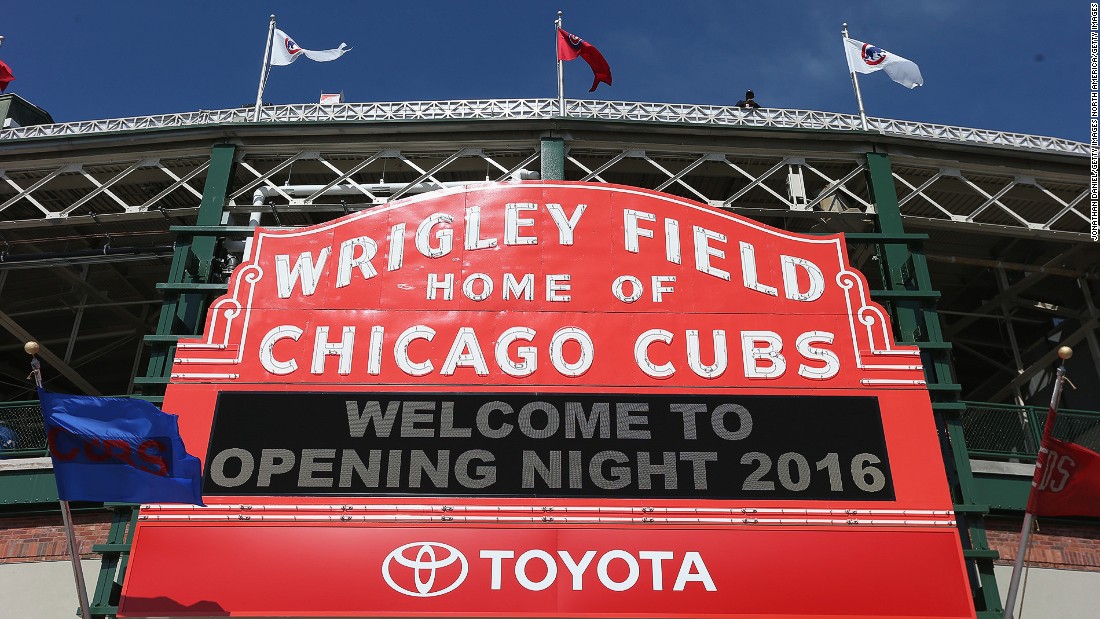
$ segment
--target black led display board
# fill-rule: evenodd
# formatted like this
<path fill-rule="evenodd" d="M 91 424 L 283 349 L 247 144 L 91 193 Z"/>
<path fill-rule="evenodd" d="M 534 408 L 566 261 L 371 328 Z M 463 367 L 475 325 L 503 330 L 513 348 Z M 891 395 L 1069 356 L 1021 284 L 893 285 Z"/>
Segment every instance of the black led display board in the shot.
<path fill-rule="evenodd" d="M 226 392 L 219 394 L 205 468 L 204 495 L 251 495 L 469 496 L 735 499 L 893 500 L 894 492 L 877 398 L 849 396 L 787 396 L 441 393 L 286 393 Z"/>

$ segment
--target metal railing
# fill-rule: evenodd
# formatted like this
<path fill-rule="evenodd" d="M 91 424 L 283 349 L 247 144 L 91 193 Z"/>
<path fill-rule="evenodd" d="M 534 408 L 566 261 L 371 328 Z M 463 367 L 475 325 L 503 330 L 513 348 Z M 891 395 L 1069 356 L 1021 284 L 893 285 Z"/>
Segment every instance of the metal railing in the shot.
<path fill-rule="evenodd" d="M 0 403 L 0 459 L 22 457 L 33 457 L 46 455 L 46 437 L 39 402 L 35 401 Z"/>
<path fill-rule="evenodd" d="M 262 108 L 259 123 L 316 122 L 367 122 L 499 119 L 526 119 L 545 120 L 560 117 L 557 100 L 548 98 L 321 104 L 268 105 Z M 572 118 L 691 124 L 696 125 L 756 127 L 849 131 L 863 131 L 858 115 L 819 111 L 765 108 L 750 110 L 727 106 L 688 104 L 575 100 L 566 100 L 566 117 Z M 241 108 L 27 126 L 0 130 L 0 141 L 173 128 L 252 123 L 253 107 Z M 1067 139 L 892 119 L 868 118 L 870 131 L 886 135 L 1083 155 L 1088 155 L 1088 144 Z"/>
<path fill-rule="evenodd" d="M 1038 448 L 1049 407 L 1001 405 L 966 401 L 967 408 L 963 414 L 963 425 L 967 448 L 971 458 L 1033 462 L 1037 459 Z M 1079 444 L 1095 451 L 1100 451 L 1100 412 L 1059 409 L 1053 432 L 1055 438 Z"/>

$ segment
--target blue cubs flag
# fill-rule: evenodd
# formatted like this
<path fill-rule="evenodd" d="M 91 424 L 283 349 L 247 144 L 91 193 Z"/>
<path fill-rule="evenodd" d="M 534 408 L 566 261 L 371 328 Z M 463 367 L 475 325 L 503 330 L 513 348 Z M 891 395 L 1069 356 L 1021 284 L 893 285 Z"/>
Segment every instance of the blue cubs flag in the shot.
<path fill-rule="evenodd" d="M 201 493 L 201 465 L 197 458 L 187 453 L 179 433 L 177 416 L 166 413 L 145 400 L 57 394 L 38 389 L 46 432 L 60 500 L 76 501 L 142 503 L 181 503 L 203 505 Z"/>

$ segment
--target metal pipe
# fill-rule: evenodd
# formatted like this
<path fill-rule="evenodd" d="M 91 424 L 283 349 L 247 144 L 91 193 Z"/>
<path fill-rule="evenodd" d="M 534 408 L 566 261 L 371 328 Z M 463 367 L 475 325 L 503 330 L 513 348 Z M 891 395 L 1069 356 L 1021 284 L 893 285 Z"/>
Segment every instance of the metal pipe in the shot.
<path fill-rule="evenodd" d="M 90 607 L 83 573 L 79 555 L 79 548 L 76 538 L 69 504 L 68 500 L 59 500 L 61 513 L 68 543 L 68 547 L 71 560 L 73 573 L 82 617 L 86 619 L 91 619 Z M 40 349 L 37 343 L 27 342 L 23 348 L 32 355 L 31 366 L 37 389 L 42 389 L 41 366 L 36 355 Z"/>
<path fill-rule="evenodd" d="M 114 247 L 106 246 L 100 249 L 77 250 L 66 252 L 48 252 L 29 254 L 8 254 L 0 253 L 0 269 L 3 263 L 23 263 L 40 261 L 73 259 L 104 256 L 115 256 L 153 254 L 171 254 L 174 249 L 174 245 L 155 245 L 153 246 Z"/>
<path fill-rule="evenodd" d="M 847 22 L 842 24 L 842 35 L 846 62 L 849 66 L 851 79 L 856 97 L 862 128 L 865 131 L 869 130 L 868 121 L 864 108 L 861 93 L 859 86 L 857 74 L 847 61 L 848 55 L 848 38 Z"/>
<path fill-rule="evenodd" d="M 931 262 L 935 262 L 994 268 L 1000 268 L 1008 270 L 1061 276 L 1079 279 L 1100 279 L 1100 274 L 1061 268 L 1010 262 L 998 260 L 934 254 L 925 254 L 926 259 Z"/>
<path fill-rule="evenodd" d="M 263 93 L 268 76 L 271 50 L 273 42 L 273 35 L 275 28 L 275 15 L 271 14 L 269 20 L 269 29 L 265 46 L 264 59 L 262 65 L 257 97 L 253 113 L 252 121 L 257 123 L 260 119 Z"/>
<path fill-rule="evenodd" d="M 265 203 L 267 198 L 283 194 L 293 197 L 308 197 L 324 189 L 323 195 L 358 195 L 363 196 L 365 191 L 373 193 L 393 193 L 402 189 L 406 193 L 423 193 L 446 188 L 460 187 L 479 183 L 468 181 L 449 181 L 440 183 L 424 182 L 413 185 L 399 182 L 363 184 L 356 184 L 350 183 L 334 185 L 325 189 L 327 185 L 289 185 L 276 187 L 266 186 L 257 188 L 253 194 L 252 205 L 261 206 Z M 539 173 L 531 170 L 518 170 L 513 175 L 516 180 L 535 180 L 539 179 Z"/>
<path fill-rule="evenodd" d="M 566 116 L 566 108 L 564 96 L 563 62 L 558 51 L 559 42 L 561 35 L 560 31 L 562 27 L 562 11 L 558 11 L 555 23 L 555 53 L 557 60 L 556 66 L 557 70 L 557 87 L 558 95 L 557 99 L 559 115 L 563 117 Z"/>
<path fill-rule="evenodd" d="M 1062 362 L 1057 371 L 1048 414 L 1044 426 L 1040 447 L 1021 530 L 1020 540 L 1006 597 L 1003 619 L 1012 619 L 1014 615 L 1016 598 L 1033 527 L 1034 515 L 1036 508 L 1036 494 L 1041 486 L 1048 453 L 1047 445 L 1052 436 L 1058 406 L 1066 371 L 1065 361 L 1072 356 L 1072 350 L 1067 346 L 1061 346 L 1057 353 Z"/>

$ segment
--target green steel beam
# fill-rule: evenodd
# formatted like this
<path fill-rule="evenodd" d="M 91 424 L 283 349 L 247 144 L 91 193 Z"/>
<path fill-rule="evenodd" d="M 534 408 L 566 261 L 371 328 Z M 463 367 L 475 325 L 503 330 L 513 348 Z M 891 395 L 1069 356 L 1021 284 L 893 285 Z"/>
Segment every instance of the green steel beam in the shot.
<path fill-rule="evenodd" d="M 1024 512 L 1031 487 L 1031 478 L 1027 477 L 986 474 L 975 474 L 975 493 L 979 499 L 991 508 L 1004 511 Z"/>
<path fill-rule="evenodd" d="M 974 602 L 979 616 L 997 616 L 1003 612 L 993 570 L 994 553 L 989 548 L 980 511 L 978 507 L 977 491 L 964 439 L 958 395 L 961 387 L 955 383 L 949 357 L 949 347 L 945 346 L 939 318 L 934 306 L 934 293 L 920 239 L 907 240 L 888 155 L 881 153 L 868 153 L 866 157 L 871 197 L 876 208 L 879 231 L 885 237 L 881 245 L 879 266 L 884 288 L 892 292 L 872 296 L 888 298 L 899 341 L 928 342 L 933 346 L 920 348 L 933 410 L 944 444 L 944 461 L 952 491 L 964 555 L 969 565 Z"/>
<path fill-rule="evenodd" d="M 29 506 L 44 505 L 56 510 L 59 498 L 52 469 L 29 469 L 27 470 L 14 470 L 0 472 L 0 513 L 10 508 L 24 508 Z"/>
<path fill-rule="evenodd" d="M 236 146 L 221 143 L 212 148 L 203 194 L 195 224 L 184 228 L 173 227 L 177 239 L 167 282 L 156 286 L 166 293 L 156 334 L 145 339 L 152 349 L 146 375 L 134 378 L 134 384 L 142 393 L 139 397 L 156 401 L 168 382 L 177 336 L 197 335 L 202 327 L 207 303 L 212 294 L 224 292 L 226 286 L 209 282 L 218 236 L 222 236 L 221 220 L 230 186 L 234 177 Z M 111 617 L 116 613 L 139 510 L 134 506 L 119 506 L 106 543 L 96 548 L 103 556 L 91 608 L 93 618 Z"/>
<path fill-rule="evenodd" d="M 905 234 L 889 162 L 886 155 L 878 153 L 867 153 L 867 159 L 872 199 L 875 204 L 878 217 L 879 230 L 887 235 Z M 907 290 L 909 286 L 901 267 L 909 261 L 910 257 L 909 247 L 903 243 L 883 243 L 884 261 L 880 261 L 884 287 L 890 290 Z M 897 299 L 895 303 L 895 314 L 898 321 L 896 327 L 900 332 L 898 339 L 909 341 L 926 340 L 918 328 L 916 320 L 921 304 L 919 299 Z"/>
<path fill-rule="evenodd" d="M 181 335 L 197 335 L 208 295 L 201 289 L 208 281 L 216 244 L 216 237 L 178 231 L 166 288 L 166 294 L 157 329 L 156 336 Z M 196 224 L 204 232 L 216 229 L 220 222 L 235 167 L 235 145 L 223 145 L 213 146 Z M 152 346 L 146 377 L 167 377 L 170 371 L 175 350 L 174 342 L 167 342 L 162 346 Z M 197 284 L 199 289 L 192 292 L 170 288 Z"/>
<path fill-rule="evenodd" d="M 195 224 L 197 226 L 216 226 L 220 224 L 235 166 L 235 146 L 230 144 L 220 144 L 213 147 L 199 210 Z M 212 236 L 197 236 L 192 242 L 192 251 L 197 261 L 197 280 L 204 282 L 208 282 L 216 244 L 216 238 Z"/>

